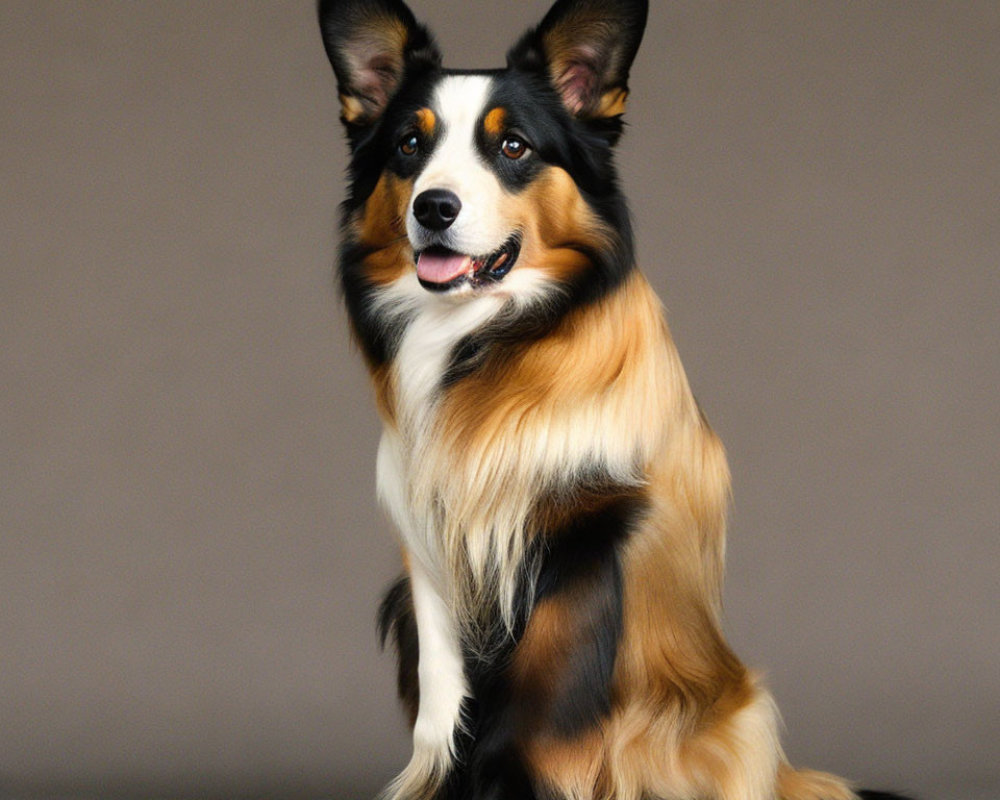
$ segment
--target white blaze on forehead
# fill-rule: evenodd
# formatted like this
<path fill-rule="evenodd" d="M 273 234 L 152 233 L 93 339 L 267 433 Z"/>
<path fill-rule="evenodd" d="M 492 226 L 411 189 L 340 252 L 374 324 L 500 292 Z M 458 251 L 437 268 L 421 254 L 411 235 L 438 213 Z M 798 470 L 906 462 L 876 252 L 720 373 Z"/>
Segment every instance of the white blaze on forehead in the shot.
<path fill-rule="evenodd" d="M 472 255 L 486 254 L 501 246 L 511 233 L 504 218 L 504 191 L 497 177 L 483 161 L 476 145 L 477 127 L 485 112 L 493 82 L 491 77 L 479 75 L 446 76 L 435 91 L 431 104 L 444 132 L 428 162 L 415 181 L 413 198 L 428 189 L 446 189 L 455 193 L 463 206 L 456 220 L 441 237 L 435 238 L 415 220 L 411 207 L 407 217 L 407 231 L 414 248 L 419 250 L 431 244 L 441 244 L 454 250 Z"/>

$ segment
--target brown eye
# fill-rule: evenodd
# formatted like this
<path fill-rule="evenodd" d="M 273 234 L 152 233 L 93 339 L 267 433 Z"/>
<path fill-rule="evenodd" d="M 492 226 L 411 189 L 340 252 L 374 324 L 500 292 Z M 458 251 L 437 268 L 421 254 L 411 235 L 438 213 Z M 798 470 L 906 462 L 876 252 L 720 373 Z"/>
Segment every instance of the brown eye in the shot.
<path fill-rule="evenodd" d="M 416 134 L 411 133 L 402 138 L 398 146 L 399 151 L 406 156 L 412 156 L 419 150 L 419 140 Z"/>
<path fill-rule="evenodd" d="M 516 136 L 511 135 L 504 138 L 501 144 L 501 153 L 506 157 L 510 159 L 519 159 L 528 150 L 528 146 L 523 140 Z"/>

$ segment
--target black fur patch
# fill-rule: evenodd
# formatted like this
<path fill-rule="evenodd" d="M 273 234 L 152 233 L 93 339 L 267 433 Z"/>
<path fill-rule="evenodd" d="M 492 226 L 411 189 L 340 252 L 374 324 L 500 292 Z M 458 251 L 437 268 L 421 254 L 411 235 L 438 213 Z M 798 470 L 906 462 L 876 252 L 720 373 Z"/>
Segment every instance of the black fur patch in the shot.
<path fill-rule="evenodd" d="M 463 709 L 464 731 L 458 735 L 456 764 L 436 800 L 536 800 L 518 743 L 525 734 L 542 733 L 569 739 L 584 732 L 610 711 L 612 676 L 622 629 L 622 581 L 618 550 L 646 506 L 643 496 L 632 489 L 591 483 L 574 491 L 564 491 L 550 500 L 557 504 L 584 500 L 585 509 L 563 516 L 560 526 L 540 533 L 533 557 L 539 567 L 532 597 L 521 596 L 514 632 L 496 630 L 497 640 L 467 648 L 466 671 L 471 693 Z M 561 684 L 541 709 L 534 706 L 535 697 L 520 696 L 512 682 L 510 664 L 530 617 L 531 609 L 541 600 L 557 598 L 564 593 L 571 597 L 580 620 L 576 645 L 560 678 Z M 488 658 L 479 658 L 480 651 L 490 654 Z"/>
<path fill-rule="evenodd" d="M 374 286 L 365 276 L 363 259 L 371 251 L 346 238 L 341 248 L 340 269 L 341 286 L 353 330 L 366 359 L 371 367 L 379 367 L 389 363 L 392 359 L 409 319 L 407 315 L 398 315 L 389 320 L 373 311 L 371 302 Z"/>
<path fill-rule="evenodd" d="M 645 499 L 632 489 L 619 490 L 600 497 L 591 508 L 572 517 L 564 526 L 545 536 L 546 550 L 536 587 L 536 602 L 563 594 L 572 599 L 580 628 L 574 630 L 577 643 L 546 715 L 545 725 L 552 733 L 568 738 L 585 730 L 610 711 L 612 678 L 623 622 L 623 588 L 619 552 L 620 546 L 645 508 Z"/>
<path fill-rule="evenodd" d="M 399 697 L 407 711 L 411 726 L 415 721 L 419 704 L 419 686 L 417 669 L 419 657 L 418 635 L 409 578 L 403 575 L 387 591 L 379 607 L 377 618 L 377 627 L 380 643 L 383 648 L 391 635 L 397 654 L 397 685 Z"/>

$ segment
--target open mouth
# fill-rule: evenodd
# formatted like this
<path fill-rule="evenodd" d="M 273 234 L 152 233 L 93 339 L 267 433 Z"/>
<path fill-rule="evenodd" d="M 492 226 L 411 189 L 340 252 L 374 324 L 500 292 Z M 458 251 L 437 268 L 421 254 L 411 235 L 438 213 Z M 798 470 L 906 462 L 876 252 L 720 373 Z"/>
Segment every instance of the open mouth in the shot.
<path fill-rule="evenodd" d="M 513 267 L 520 250 L 520 236 L 515 233 L 500 247 L 487 255 L 479 256 L 471 256 L 438 246 L 429 247 L 416 254 L 416 266 L 419 281 L 424 288 L 433 291 L 446 291 L 463 284 L 479 287 L 499 282 Z"/>

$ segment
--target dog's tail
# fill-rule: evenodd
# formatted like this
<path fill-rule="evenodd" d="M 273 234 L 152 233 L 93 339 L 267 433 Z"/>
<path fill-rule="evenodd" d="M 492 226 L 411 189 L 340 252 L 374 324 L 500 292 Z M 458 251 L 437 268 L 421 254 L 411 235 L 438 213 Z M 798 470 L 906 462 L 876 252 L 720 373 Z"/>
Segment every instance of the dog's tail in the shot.
<path fill-rule="evenodd" d="M 781 800 L 916 800 L 914 798 L 890 792 L 866 789 L 855 789 L 845 780 L 837 776 L 809 769 L 795 769 L 786 763 L 779 766 L 778 781 L 778 795 Z"/>

